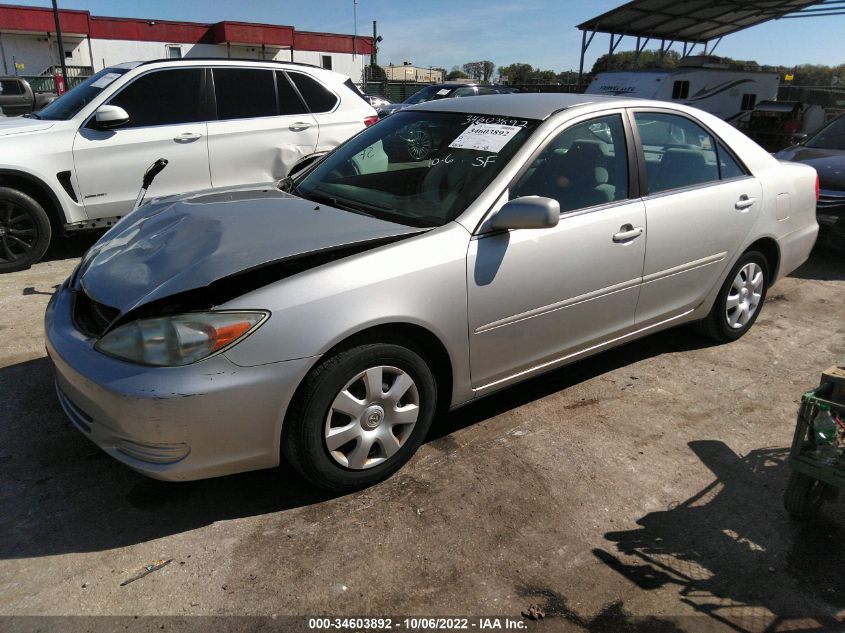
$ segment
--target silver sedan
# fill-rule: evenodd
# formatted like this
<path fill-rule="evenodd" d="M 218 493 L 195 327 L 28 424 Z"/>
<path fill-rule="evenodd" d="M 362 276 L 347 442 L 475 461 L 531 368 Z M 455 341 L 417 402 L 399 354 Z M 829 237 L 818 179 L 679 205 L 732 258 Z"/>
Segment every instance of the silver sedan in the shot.
<path fill-rule="evenodd" d="M 116 459 L 149 476 L 169 480 L 195 479 L 291 463 L 305 478 L 327 489 L 350 490 L 382 480 L 400 468 L 421 445 L 436 415 L 545 372 L 653 332 L 691 322 L 719 342 L 742 337 L 758 317 L 770 285 L 805 261 L 816 239 L 816 174 L 810 167 L 779 162 L 735 129 L 704 112 L 672 104 L 581 95 L 503 95 L 431 102 L 404 110 L 364 131 L 297 176 L 272 187 L 196 193 L 152 201 L 118 222 L 91 250 L 51 300 L 46 316 L 47 349 L 55 367 L 58 401 L 78 429 Z"/>

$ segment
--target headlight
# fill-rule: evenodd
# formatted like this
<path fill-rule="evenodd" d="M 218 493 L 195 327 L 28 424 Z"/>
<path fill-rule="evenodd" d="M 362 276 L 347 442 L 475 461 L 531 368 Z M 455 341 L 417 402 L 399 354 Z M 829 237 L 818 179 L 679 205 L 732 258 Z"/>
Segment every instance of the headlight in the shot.
<path fill-rule="evenodd" d="M 102 337 L 94 346 L 98 351 L 127 361 L 154 366 L 180 366 L 190 364 L 205 358 L 232 345 L 253 331 L 265 321 L 269 313 L 261 311 L 243 312 L 206 312 L 188 313 L 164 317 L 138 320 L 119 327 Z"/>

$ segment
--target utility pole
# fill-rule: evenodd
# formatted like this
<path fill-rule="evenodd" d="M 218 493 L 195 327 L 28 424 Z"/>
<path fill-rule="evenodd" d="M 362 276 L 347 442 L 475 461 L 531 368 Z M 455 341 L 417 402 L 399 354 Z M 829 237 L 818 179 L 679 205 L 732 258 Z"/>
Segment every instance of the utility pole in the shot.
<path fill-rule="evenodd" d="M 67 90 L 69 82 L 66 64 L 65 55 L 62 39 L 59 11 L 58 12 L 57 0 L 52 0 L 53 11 L 55 23 L 58 45 L 61 68 L 62 68 L 62 74 L 64 85 L 64 89 Z M 57 93 L 58 91 L 58 85 L 57 87 Z"/>
<path fill-rule="evenodd" d="M 377 21 L 373 19 L 373 39 L 372 46 L 371 65 L 376 66 L 378 65 L 377 55 L 378 51 L 378 44 L 381 39 L 377 33 Z"/>
<path fill-rule="evenodd" d="M 353 60 L 357 53 L 357 16 L 358 0 L 353 0 L 354 27 L 353 44 Z"/>

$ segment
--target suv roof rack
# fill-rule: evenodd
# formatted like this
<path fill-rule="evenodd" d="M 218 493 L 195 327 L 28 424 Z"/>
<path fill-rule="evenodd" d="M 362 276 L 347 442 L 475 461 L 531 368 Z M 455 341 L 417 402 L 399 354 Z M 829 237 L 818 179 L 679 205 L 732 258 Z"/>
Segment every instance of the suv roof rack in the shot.
<path fill-rule="evenodd" d="M 308 63 L 279 60 L 266 60 L 242 58 L 198 57 L 187 57 L 183 58 L 164 58 L 139 62 L 139 66 L 147 65 L 157 63 L 163 63 L 167 62 L 174 63 L 181 63 L 187 61 L 212 62 L 228 61 L 235 62 L 247 62 L 252 63 L 257 62 L 273 64 L 286 64 L 320 69 L 321 70 L 327 70 L 320 66 Z"/>

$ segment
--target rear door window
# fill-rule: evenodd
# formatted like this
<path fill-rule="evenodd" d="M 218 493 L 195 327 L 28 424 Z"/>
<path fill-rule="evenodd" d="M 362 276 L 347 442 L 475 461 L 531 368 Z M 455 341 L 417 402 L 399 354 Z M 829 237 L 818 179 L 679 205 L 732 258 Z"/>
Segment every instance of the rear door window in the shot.
<path fill-rule="evenodd" d="M 302 73 L 294 72 L 288 72 L 288 75 L 296 86 L 312 113 L 322 113 L 332 111 L 339 100 L 335 95 L 319 82 L 311 77 Z"/>
<path fill-rule="evenodd" d="M 199 68 L 154 71 L 141 76 L 129 84 L 109 101 L 109 104 L 121 107 L 129 114 L 129 121 L 124 127 L 142 127 L 181 124 L 205 121 L 202 94 L 202 79 L 203 69 Z"/>
<path fill-rule="evenodd" d="M 24 89 L 22 83 L 16 80 L 0 80 L 0 94 L 5 95 L 19 95 L 24 94 Z"/>
<path fill-rule="evenodd" d="M 717 161 L 715 140 L 705 129 L 686 117 L 670 114 L 650 112 L 636 112 L 634 116 L 642 145 L 646 166 L 649 193 L 653 194 L 668 190 L 698 185 L 719 180 L 719 167 Z"/>
<path fill-rule="evenodd" d="M 276 71 L 276 80 L 279 110 L 279 114 L 284 115 L 289 115 L 306 114 L 308 110 L 299 95 L 283 72 Z"/>
<path fill-rule="evenodd" d="M 276 88 L 272 70 L 233 68 L 213 68 L 213 74 L 218 120 L 227 120 L 275 116 L 277 112 L 276 99 Z"/>

